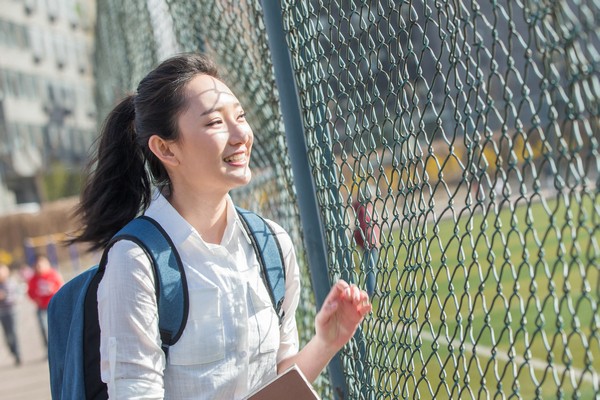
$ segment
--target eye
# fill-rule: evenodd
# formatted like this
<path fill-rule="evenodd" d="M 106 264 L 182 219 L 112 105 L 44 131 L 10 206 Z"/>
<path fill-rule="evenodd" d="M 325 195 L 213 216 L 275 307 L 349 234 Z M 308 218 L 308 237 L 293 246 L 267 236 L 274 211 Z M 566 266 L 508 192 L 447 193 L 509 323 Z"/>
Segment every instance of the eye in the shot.
<path fill-rule="evenodd" d="M 214 126 L 218 125 L 223 122 L 222 121 L 221 119 L 214 119 L 216 120 L 211 120 L 208 124 L 207 122 L 207 126 Z"/>
<path fill-rule="evenodd" d="M 242 111 L 242 113 L 241 111 L 238 117 L 240 119 L 245 119 L 246 117 L 246 112 Z"/>

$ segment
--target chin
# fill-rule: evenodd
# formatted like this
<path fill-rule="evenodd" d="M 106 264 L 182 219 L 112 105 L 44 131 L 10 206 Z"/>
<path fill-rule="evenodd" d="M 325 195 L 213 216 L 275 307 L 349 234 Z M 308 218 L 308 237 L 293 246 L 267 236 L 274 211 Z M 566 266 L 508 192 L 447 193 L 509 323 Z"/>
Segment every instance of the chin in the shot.
<path fill-rule="evenodd" d="M 252 176 L 250 169 L 247 169 L 244 175 L 237 178 L 236 181 L 235 187 L 241 187 L 246 185 L 249 183 L 250 183 Z"/>

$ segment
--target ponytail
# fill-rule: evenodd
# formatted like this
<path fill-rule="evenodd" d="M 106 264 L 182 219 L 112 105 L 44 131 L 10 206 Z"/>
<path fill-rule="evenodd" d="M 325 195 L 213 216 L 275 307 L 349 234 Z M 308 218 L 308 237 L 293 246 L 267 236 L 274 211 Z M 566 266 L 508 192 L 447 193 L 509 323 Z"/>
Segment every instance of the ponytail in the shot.
<path fill-rule="evenodd" d="M 90 242 L 92 251 L 104 248 L 114 234 L 140 213 L 148 208 L 151 198 L 152 184 L 165 193 L 169 191 L 171 182 L 167 171 L 164 166 L 148 148 L 149 138 L 156 134 L 164 140 L 174 141 L 178 140 L 177 119 L 180 113 L 187 105 L 185 87 L 197 74 L 204 74 L 218 78 L 218 72 L 214 63 L 203 55 L 192 53 L 182 53 L 165 60 L 140 81 L 136 96 L 128 96 L 119 103 L 108 116 L 102 129 L 95 158 L 91 162 L 88 167 L 88 179 L 84 186 L 79 207 L 75 211 L 82 225 L 82 230 L 67 243 Z"/>
<path fill-rule="evenodd" d="M 143 151 L 136 138 L 134 96 L 130 95 L 121 101 L 106 118 L 97 145 L 97 153 L 88 166 L 88 178 L 84 186 L 79 207 L 75 211 L 82 224 L 82 230 L 70 242 L 89 242 L 91 250 L 103 249 L 111 237 L 149 205 L 151 194 L 151 181 L 146 172 Z"/>

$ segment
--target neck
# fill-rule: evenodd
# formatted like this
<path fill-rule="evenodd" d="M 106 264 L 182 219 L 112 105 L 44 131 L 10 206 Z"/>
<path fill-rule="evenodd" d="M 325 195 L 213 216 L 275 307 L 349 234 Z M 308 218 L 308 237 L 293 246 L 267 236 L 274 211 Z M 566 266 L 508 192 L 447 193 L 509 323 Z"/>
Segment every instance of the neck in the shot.
<path fill-rule="evenodd" d="M 227 225 L 227 195 L 199 194 L 188 194 L 173 192 L 168 200 L 184 219 L 194 227 L 206 242 L 216 244 L 220 244 Z"/>

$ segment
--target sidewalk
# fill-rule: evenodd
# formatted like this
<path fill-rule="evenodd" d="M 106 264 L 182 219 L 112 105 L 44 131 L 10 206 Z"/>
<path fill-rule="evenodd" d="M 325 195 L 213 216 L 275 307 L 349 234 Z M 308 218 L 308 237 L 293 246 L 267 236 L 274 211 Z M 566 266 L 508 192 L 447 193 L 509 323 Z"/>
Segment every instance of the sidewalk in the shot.
<path fill-rule="evenodd" d="M 23 294 L 17 306 L 18 334 L 22 358 L 22 365 L 15 368 L 13 358 L 5 343 L 3 335 L 0 339 L 0 383 L 0 400 L 50 400 L 49 372 L 47 364 L 46 351 L 37 322 L 34 304 Z"/>

